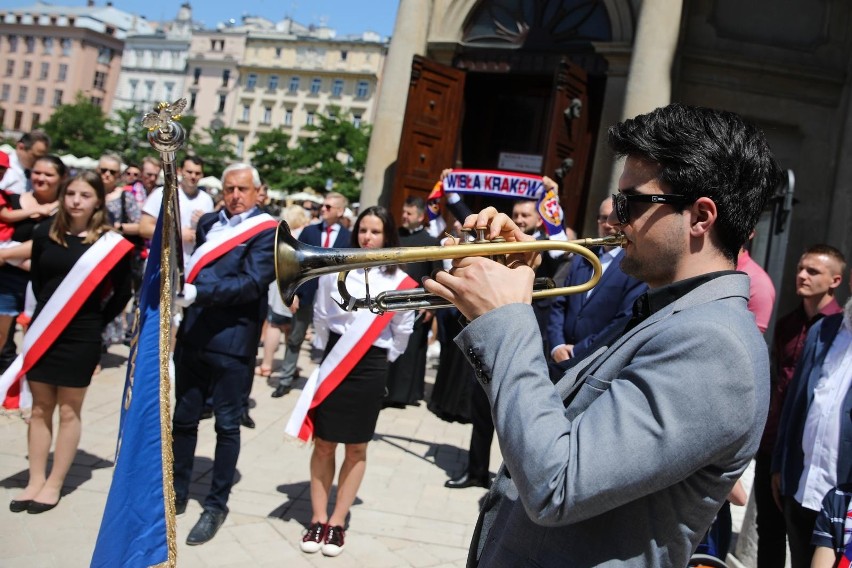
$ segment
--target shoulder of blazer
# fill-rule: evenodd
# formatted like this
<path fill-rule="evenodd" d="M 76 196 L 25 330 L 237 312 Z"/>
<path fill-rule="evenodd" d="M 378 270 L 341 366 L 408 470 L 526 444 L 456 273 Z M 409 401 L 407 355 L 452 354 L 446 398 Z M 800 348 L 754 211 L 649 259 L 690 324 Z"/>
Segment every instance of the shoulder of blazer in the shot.
<path fill-rule="evenodd" d="M 735 273 L 717 277 L 703 284 L 676 300 L 672 307 L 674 312 L 693 306 L 725 298 L 740 297 L 747 301 L 749 297 L 749 277 L 743 273 Z"/>

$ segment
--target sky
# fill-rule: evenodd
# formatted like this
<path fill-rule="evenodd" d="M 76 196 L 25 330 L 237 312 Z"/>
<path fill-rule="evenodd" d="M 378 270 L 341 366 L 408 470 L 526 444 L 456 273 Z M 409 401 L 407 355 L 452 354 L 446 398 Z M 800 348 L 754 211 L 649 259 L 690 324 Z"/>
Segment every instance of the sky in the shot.
<path fill-rule="evenodd" d="M 391 36 L 399 0 L 243 0 L 234 5 L 222 0 L 197 0 L 191 3 L 194 20 L 203 22 L 206 28 L 215 28 L 217 23 L 233 19 L 239 24 L 243 15 L 254 15 L 264 17 L 274 22 L 289 16 L 298 23 L 306 25 L 323 23 L 337 31 L 338 36 L 361 33 L 365 31 L 373 31 L 383 36 Z M 183 0 L 112 0 L 116 8 L 145 16 L 147 20 L 158 21 L 174 19 Z M 35 4 L 35 0 L 0 0 L 0 8 L 20 7 Z M 51 5 L 86 6 L 86 0 L 48 0 Z M 107 0 L 96 0 L 97 5 L 104 6 Z"/>

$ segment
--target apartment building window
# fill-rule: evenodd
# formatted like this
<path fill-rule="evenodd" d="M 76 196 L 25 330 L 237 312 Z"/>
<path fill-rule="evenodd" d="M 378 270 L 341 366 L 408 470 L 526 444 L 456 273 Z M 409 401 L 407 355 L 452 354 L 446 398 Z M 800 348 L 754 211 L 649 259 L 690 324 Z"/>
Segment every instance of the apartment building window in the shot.
<path fill-rule="evenodd" d="M 146 81 L 145 84 L 146 89 L 146 93 L 145 100 L 148 101 L 152 101 L 154 97 L 153 92 L 154 94 L 154 89 L 155 81 Z"/>
<path fill-rule="evenodd" d="M 25 103 L 27 98 L 28 92 L 28 87 L 26 86 L 20 86 L 19 89 L 18 103 Z"/>
<path fill-rule="evenodd" d="M 12 35 L 8 37 L 9 49 L 9 53 L 13 53 L 17 52 L 18 42 L 18 37 L 14 35 Z"/>
<path fill-rule="evenodd" d="M 222 87 L 227 87 L 230 77 L 230 70 L 228 69 L 224 69 L 222 73 Z"/>
<path fill-rule="evenodd" d="M 356 94 L 356 98 L 367 98 L 369 91 L 369 85 L 367 81 L 359 81 L 357 85 Z"/>
<path fill-rule="evenodd" d="M 55 90 L 54 89 L 53 106 L 56 107 L 62 105 L 63 93 L 63 91 L 59 89 Z"/>
<path fill-rule="evenodd" d="M 282 48 L 280 47 L 276 47 L 275 49 L 275 53 L 276 57 L 280 57 L 282 52 Z"/>
<path fill-rule="evenodd" d="M 353 126 L 356 128 L 360 128 L 362 123 L 362 115 L 358 114 L 354 114 L 353 117 Z"/>
<path fill-rule="evenodd" d="M 315 115 L 314 111 L 309 111 L 308 113 L 307 111 L 306 122 L 306 126 L 310 126 L 314 125 L 315 121 Z"/>
<path fill-rule="evenodd" d="M 6 66 L 6 70 L 5 75 L 8 76 L 12 76 L 14 73 L 15 61 L 13 60 L 7 60 Z"/>
<path fill-rule="evenodd" d="M 93 84 L 93 88 L 99 89 L 103 90 L 105 87 L 106 73 L 98 71 L 95 74 Z"/>
<path fill-rule="evenodd" d="M 279 76 L 277 75 L 270 75 L 268 79 L 268 84 L 267 86 L 268 90 L 273 91 L 277 90 L 279 82 Z"/>
<path fill-rule="evenodd" d="M 39 79 L 41 80 L 45 80 L 48 78 L 50 65 L 48 62 L 42 62 L 40 68 L 40 74 Z"/>
<path fill-rule="evenodd" d="M 130 92 L 129 93 L 129 99 L 132 100 L 136 100 L 137 90 L 138 84 L 138 80 L 134 79 L 130 79 L 128 83 L 129 83 Z"/>
<path fill-rule="evenodd" d="M 299 77 L 291 77 L 289 84 L 289 90 L 288 88 L 289 93 L 295 93 L 298 91 L 299 87 L 300 80 Z"/>
<path fill-rule="evenodd" d="M 246 81 L 246 89 L 248 90 L 252 90 L 256 87 L 257 79 L 257 74 L 253 73 L 249 73 L 247 76 Z"/>
<path fill-rule="evenodd" d="M 13 125 L 13 130 L 17 130 L 20 131 L 22 126 L 23 112 L 21 111 L 16 111 L 14 120 Z"/>
<path fill-rule="evenodd" d="M 190 97 L 189 110 L 194 110 L 196 103 L 197 96 L 197 92 L 194 91 L 190 93 Z"/>
<path fill-rule="evenodd" d="M 243 136 L 239 136 L 237 140 L 236 151 L 236 152 L 238 156 L 242 156 L 244 152 L 245 146 L 245 137 Z"/>
<path fill-rule="evenodd" d="M 42 39 L 43 45 L 43 53 L 49 55 L 53 54 L 54 40 L 52 37 L 46 37 Z"/>
<path fill-rule="evenodd" d="M 223 113 L 225 108 L 226 99 L 226 95 L 220 95 L 219 98 L 219 103 L 217 113 Z"/>
<path fill-rule="evenodd" d="M 70 56 L 71 52 L 72 44 L 71 40 L 67 38 L 63 38 L 60 42 L 63 57 L 64 56 Z"/>
<path fill-rule="evenodd" d="M 175 84 L 172 82 L 165 82 L 165 92 L 164 99 L 171 102 L 174 94 L 174 88 Z"/>
<path fill-rule="evenodd" d="M 31 74 L 32 67 L 32 63 L 29 61 L 25 61 L 23 65 L 22 78 L 29 78 Z"/>
<path fill-rule="evenodd" d="M 112 50 L 109 48 L 101 47 L 99 51 L 97 62 L 101 64 L 109 64 L 112 58 Z M 155 55 L 155 63 L 158 56 L 160 55 L 158 51 Z"/>
<path fill-rule="evenodd" d="M 344 81 L 341 79 L 334 79 L 332 87 L 332 97 L 341 97 L 344 87 Z"/>
<path fill-rule="evenodd" d="M 0 101 L 8 101 L 10 97 L 11 86 L 7 84 L 4 84 L 0 90 Z"/>
<path fill-rule="evenodd" d="M 340 53 L 340 57 L 341 61 L 346 61 L 348 56 L 348 52 L 346 50 L 342 50 Z"/>
<path fill-rule="evenodd" d="M 35 38 L 31 36 L 27 36 L 25 39 L 26 51 L 26 53 L 34 53 L 35 49 Z"/>
<path fill-rule="evenodd" d="M 321 78 L 313 78 L 311 83 L 310 92 L 313 95 L 318 95 L 321 89 L 322 83 Z"/>
<path fill-rule="evenodd" d="M 250 106 L 246 104 L 245 103 L 242 107 L 242 111 L 241 120 L 243 122 L 248 122 L 250 119 Z"/>
<path fill-rule="evenodd" d="M 194 79 L 193 83 L 194 85 L 198 85 L 201 74 L 202 69 L 197 67 L 194 69 L 194 73 L 193 75 Z"/>
<path fill-rule="evenodd" d="M 40 124 L 40 114 L 38 113 L 34 113 L 32 114 L 31 123 L 31 129 L 33 130 L 37 128 Z"/>
<path fill-rule="evenodd" d="M 268 106 L 266 106 L 264 110 L 263 119 L 263 124 L 269 125 L 272 121 L 272 108 Z"/>
<path fill-rule="evenodd" d="M 68 65 L 66 64 L 61 64 L 59 65 L 58 76 L 58 80 L 61 81 L 65 81 L 67 77 Z"/>
<path fill-rule="evenodd" d="M 103 98 L 102 97 L 92 96 L 90 99 L 91 103 L 95 106 L 99 106 L 98 107 L 102 106 L 103 102 Z"/>
<path fill-rule="evenodd" d="M 5 109 L 0 108 L 0 128 L 1 126 L 2 128 L 5 123 Z"/>
<path fill-rule="evenodd" d="M 37 88 L 36 92 L 35 103 L 37 105 L 42 105 L 44 104 L 45 94 L 45 89 L 43 88 Z"/>

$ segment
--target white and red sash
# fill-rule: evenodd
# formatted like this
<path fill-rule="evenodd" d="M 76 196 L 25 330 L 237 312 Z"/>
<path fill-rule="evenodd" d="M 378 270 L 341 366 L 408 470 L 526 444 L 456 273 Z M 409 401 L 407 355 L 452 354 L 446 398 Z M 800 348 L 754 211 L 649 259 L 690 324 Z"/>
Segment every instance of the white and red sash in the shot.
<path fill-rule="evenodd" d="M 186 267 L 186 283 L 192 283 L 203 268 L 215 260 L 223 256 L 239 245 L 244 243 L 265 230 L 277 228 L 278 222 L 269 214 L 264 213 L 247 218 L 237 225 L 215 233 L 201 246 L 196 249 L 191 256 Z"/>
<path fill-rule="evenodd" d="M 285 429 L 286 433 L 304 442 L 309 442 L 313 435 L 313 410 L 324 401 L 327 396 L 336 389 L 378 338 L 383 330 L 390 322 L 395 313 L 387 312 L 381 315 L 377 315 L 365 310 L 356 311 L 353 321 L 323 361 L 319 367 L 315 369 L 307 381 L 289 419 Z M 401 271 L 396 271 L 396 290 L 403 290 L 417 287 L 417 283 Z"/>
<path fill-rule="evenodd" d="M 46 303 L 36 319 L 31 324 L 24 338 L 21 353 L 0 378 L 0 398 L 4 397 L 10 386 L 19 378 L 25 375 L 44 354 L 76 315 L 81 307 L 118 262 L 122 258 L 133 249 L 134 245 L 114 231 L 107 231 L 79 258 Z M 21 407 L 30 407 L 27 403 L 22 395 Z"/>

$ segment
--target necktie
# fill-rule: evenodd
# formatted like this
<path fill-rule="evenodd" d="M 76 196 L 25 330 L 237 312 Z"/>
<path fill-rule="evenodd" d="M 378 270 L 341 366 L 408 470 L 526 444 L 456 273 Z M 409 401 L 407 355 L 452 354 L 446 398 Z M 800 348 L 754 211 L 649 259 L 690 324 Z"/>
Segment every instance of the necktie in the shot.
<path fill-rule="evenodd" d="M 324 240 L 323 247 L 325 248 L 329 248 L 331 244 L 330 240 L 332 229 L 331 225 L 330 227 L 329 225 L 326 229 L 325 239 Z"/>

